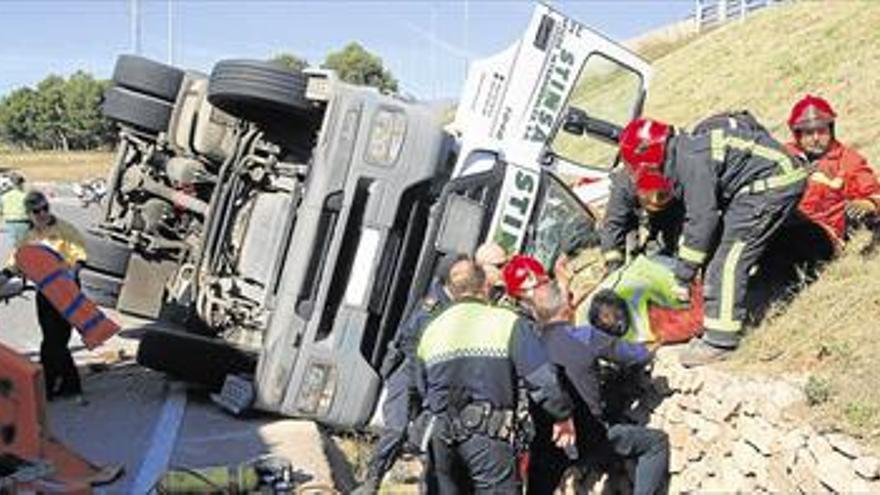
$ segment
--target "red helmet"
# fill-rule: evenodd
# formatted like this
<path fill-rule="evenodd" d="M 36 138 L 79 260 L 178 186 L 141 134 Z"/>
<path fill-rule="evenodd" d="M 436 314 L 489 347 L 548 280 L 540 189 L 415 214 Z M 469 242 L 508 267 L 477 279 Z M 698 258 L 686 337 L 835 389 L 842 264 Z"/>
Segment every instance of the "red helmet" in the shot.
<path fill-rule="evenodd" d="M 549 278 L 543 266 L 538 260 L 531 256 L 518 254 L 513 256 L 503 269 L 502 274 L 504 280 L 506 291 L 511 297 L 518 298 L 523 296 L 525 291 L 536 287 L 548 281 Z"/>
<path fill-rule="evenodd" d="M 659 173 L 662 169 L 665 156 L 665 150 L 668 139 L 672 134 L 672 127 L 668 124 L 650 119 L 640 118 L 632 121 L 621 132 L 619 142 L 620 154 L 633 176 L 638 176 L 640 171 L 645 168 L 654 170 Z"/>
<path fill-rule="evenodd" d="M 833 124 L 836 114 L 828 101 L 822 98 L 811 95 L 807 95 L 796 103 L 792 109 L 788 120 L 788 124 L 791 130 L 795 132 L 799 130 L 815 128 Z"/>

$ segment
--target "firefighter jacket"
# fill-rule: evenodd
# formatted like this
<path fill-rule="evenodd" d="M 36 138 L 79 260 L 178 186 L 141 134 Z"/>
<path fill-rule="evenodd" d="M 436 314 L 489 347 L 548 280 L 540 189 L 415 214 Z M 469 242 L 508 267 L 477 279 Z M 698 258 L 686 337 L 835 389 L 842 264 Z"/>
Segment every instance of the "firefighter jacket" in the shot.
<path fill-rule="evenodd" d="M 722 216 L 735 197 L 740 193 L 755 194 L 786 188 L 803 181 L 806 176 L 806 169 L 768 134 L 738 129 L 714 129 L 707 133 L 697 135 L 679 134 L 671 138 L 664 167 L 664 174 L 673 184 L 674 195 L 683 201 L 685 209 L 685 221 L 678 253 L 679 263 L 676 273 L 680 280 L 689 282 L 706 259 Z"/>
<path fill-rule="evenodd" d="M 457 413 L 471 402 L 488 402 L 494 410 L 515 410 L 517 403 L 519 378 L 523 380 L 532 400 L 553 417 L 561 420 L 570 417 L 573 406 L 570 398 L 563 390 L 530 321 L 522 318 L 510 310 L 489 305 L 480 301 L 467 299 L 454 304 L 435 317 L 424 330 L 416 352 L 420 370 L 420 384 L 427 409 L 436 414 Z"/>
<path fill-rule="evenodd" d="M 16 247 L 28 244 L 44 244 L 60 254 L 66 263 L 72 267 L 78 263 L 85 262 L 87 256 L 85 246 L 85 240 L 77 229 L 66 221 L 53 217 L 49 225 L 41 229 L 31 227 L 19 242 Z M 15 265 L 15 249 L 9 255 L 6 262 L 7 269 Z"/>
<path fill-rule="evenodd" d="M 843 242 L 846 224 L 845 213 L 846 202 L 858 199 L 869 199 L 880 209 L 880 184 L 875 173 L 864 157 L 854 150 L 833 139 L 828 150 L 822 157 L 813 162 L 805 193 L 799 205 L 799 210 L 808 218 L 822 227 L 833 236 L 835 241 Z M 803 151 L 794 143 L 789 143 L 785 146 L 791 153 L 801 155 Z"/>
<path fill-rule="evenodd" d="M 24 203 L 24 198 L 26 193 L 17 187 L 14 187 L 2 195 L 2 200 L 0 200 L 0 211 L 5 222 L 24 222 L 28 220 L 27 213 Z"/>
<path fill-rule="evenodd" d="M 683 205 L 680 200 L 675 200 L 665 209 L 656 213 L 647 213 L 642 210 L 637 197 L 635 185 L 626 170 L 619 169 L 611 173 L 611 190 L 601 231 L 601 251 L 606 262 L 624 261 L 626 253 L 626 240 L 629 233 L 637 230 L 643 220 L 647 223 L 648 238 L 657 238 L 660 246 L 659 252 L 663 254 L 674 255 L 684 215 Z"/>
<path fill-rule="evenodd" d="M 651 354 L 644 345 L 625 341 L 607 334 L 588 325 L 575 326 L 567 322 L 554 322 L 543 326 L 540 331 L 541 341 L 545 346 L 551 361 L 564 370 L 565 383 L 575 390 L 580 400 L 585 403 L 591 415 L 599 421 L 602 417 L 602 399 L 600 394 L 599 361 L 603 359 L 625 367 L 648 365 L 651 359 Z"/>

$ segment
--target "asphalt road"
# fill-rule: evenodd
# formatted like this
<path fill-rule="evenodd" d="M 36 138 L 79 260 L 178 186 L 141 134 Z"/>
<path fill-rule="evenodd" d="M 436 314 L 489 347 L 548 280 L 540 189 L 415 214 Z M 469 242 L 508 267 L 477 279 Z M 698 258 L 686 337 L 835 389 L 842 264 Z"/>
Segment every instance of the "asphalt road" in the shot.
<path fill-rule="evenodd" d="M 302 478 L 326 484 L 332 482 L 331 469 L 323 449 L 324 439 L 314 423 L 255 413 L 244 419 L 227 416 L 209 400 L 206 391 L 186 388 L 169 380 L 163 375 L 138 366 L 132 359 L 136 351 L 137 331 L 119 334 L 95 351 L 86 350 L 75 331 L 70 344 L 82 375 L 87 405 L 80 405 L 71 400 L 60 400 L 49 403 L 47 413 L 50 431 L 62 441 L 95 464 L 121 463 L 125 469 L 125 476 L 108 486 L 96 488 L 96 493 L 137 493 L 140 483 L 161 471 L 149 468 L 157 463 L 163 470 L 167 466 L 197 467 L 238 464 L 268 453 L 289 459 Z M 0 305 L 0 341 L 36 361 L 41 340 L 32 292 Z M 84 230 L 100 213 L 98 206 L 83 208 L 67 186 L 46 188 L 53 213 Z M 108 313 L 128 331 L 144 322 L 112 312 Z M 0 260 L 6 261 L 9 249 L 3 237 Z M 168 421 L 174 414 L 174 403 L 179 404 L 183 402 L 176 421 Z M 126 350 L 127 357 L 119 359 L 119 350 Z"/>
<path fill-rule="evenodd" d="M 0 303 L 0 341 L 9 346 L 21 352 L 29 353 L 39 351 L 40 333 L 37 324 L 33 293 L 28 293 L 24 296 L 13 299 L 6 304 Z M 88 226 L 99 215 L 99 208 L 94 205 L 88 208 L 81 207 L 79 201 L 67 187 L 55 187 L 47 190 L 50 197 L 50 207 L 55 214 L 81 228 Z M 10 247 L 4 231 L 0 251 L 0 259 L 4 264 L 8 256 Z M 71 345 L 77 348 L 82 347 L 77 335 Z"/>

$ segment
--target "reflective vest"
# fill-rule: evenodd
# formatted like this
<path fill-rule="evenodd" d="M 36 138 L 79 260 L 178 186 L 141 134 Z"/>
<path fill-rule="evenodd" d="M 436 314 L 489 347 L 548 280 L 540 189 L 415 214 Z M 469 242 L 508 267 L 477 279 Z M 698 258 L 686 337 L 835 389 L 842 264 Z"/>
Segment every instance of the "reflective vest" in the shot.
<path fill-rule="evenodd" d="M 2 214 L 3 218 L 6 222 L 23 221 L 28 221 L 27 212 L 24 203 L 25 192 L 17 188 L 13 188 L 2 195 Z"/>
<path fill-rule="evenodd" d="M 469 357 L 486 357 L 507 358 L 509 354 L 509 344 L 514 325 L 518 318 L 517 314 L 507 309 L 492 306 L 479 302 L 462 302 L 452 306 L 438 315 L 424 330 L 417 349 L 417 355 L 428 367 L 458 358 Z"/>

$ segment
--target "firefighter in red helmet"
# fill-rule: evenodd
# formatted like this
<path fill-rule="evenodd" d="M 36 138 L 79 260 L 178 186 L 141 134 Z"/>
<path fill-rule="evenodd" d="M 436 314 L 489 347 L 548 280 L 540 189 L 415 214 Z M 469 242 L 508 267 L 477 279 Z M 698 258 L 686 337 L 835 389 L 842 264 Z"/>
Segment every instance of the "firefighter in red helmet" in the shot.
<path fill-rule="evenodd" d="M 873 170 L 862 155 L 839 142 L 835 135 L 835 122 L 836 114 L 829 102 L 819 96 L 807 95 L 794 104 L 788 121 L 794 140 L 786 145 L 790 152 L 804 157 L 812 166 L 805 193 L 799 206 L 800 211 L 808 218 L 823 228 L 836 245 L 841 245 L 845 239 L 847 227 L 853 222 L 872 221 L 877 217 L 880 204 L 880 184 Z"/>
<path fill-rule="evenodd" d="M 794 209 L 802 194 L 807 173 L 805 168 L 760 126 L 716 126 L 697 133 L 676 132 L 670 125 L 648 119 L 637 119 L 624 128 L 620 137 L 620 154 L 642 204 L 647 208 L 676 200 L 681 201 L 684 211 L 681 239 L 678 245 L 675 273 L 680 284 L 682 301 L 690 299 L 687 289 L 700 269 L 704 268 L 704 329 L 702 338 L 694 341 L 681 355 L 682 365 L 697 366 L 725 357 L 738 346 L 745 314 L 745 296 L 748 273 L 760 256 L 768 240 Z"/>

